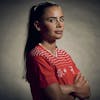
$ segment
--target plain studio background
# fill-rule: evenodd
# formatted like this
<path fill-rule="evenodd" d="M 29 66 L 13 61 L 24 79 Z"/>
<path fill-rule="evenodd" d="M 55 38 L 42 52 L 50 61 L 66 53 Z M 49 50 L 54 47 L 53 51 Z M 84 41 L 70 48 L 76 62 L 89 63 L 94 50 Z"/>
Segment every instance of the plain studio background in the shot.
<path fill-rule="evenodd" d="M 64 35 L 62 39 L 58 41 L 58 46 L 63 49 L 67 50 L 81 71 L 89 81 L 91 87 L 92 95 L 90 100 L 100 100 L 100 77 L 99 79 L 100 70 L 100 28 L 99 30 L 100 24 L 100 5 L 99 1 L 93 0 L 95 1 L 89 0 L 91 1 L 85 0 L 68 0 L 54 0 L 52 1 L 57 1 L 63 8 L 65 15 L 65 28 Z M 43 0 L 4 0 L 0 1 L 0 100 L 32 100 L 30 89 L 28 83 L 21 77 L 23 77 L 24 67 L 23 53 L 27 35 L 27 26 L 29 14 L 30 9 L 33 4 Z"/>

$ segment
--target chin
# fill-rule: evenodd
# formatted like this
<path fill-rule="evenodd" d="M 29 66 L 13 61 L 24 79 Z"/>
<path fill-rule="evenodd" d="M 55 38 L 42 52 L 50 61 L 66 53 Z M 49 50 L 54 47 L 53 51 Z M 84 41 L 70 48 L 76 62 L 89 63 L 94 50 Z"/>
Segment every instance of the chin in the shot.
<path fill-rule="evenodd" d="M 61 39 L 62 37 L 62 35 L 60 35 L 55 38 L 57 39 Z"/>
<path fill-rule="evenodd" d="M 62 37 L 63 36 L 59 37 L 56 37 L 56 39 L 61 39 Z"/>

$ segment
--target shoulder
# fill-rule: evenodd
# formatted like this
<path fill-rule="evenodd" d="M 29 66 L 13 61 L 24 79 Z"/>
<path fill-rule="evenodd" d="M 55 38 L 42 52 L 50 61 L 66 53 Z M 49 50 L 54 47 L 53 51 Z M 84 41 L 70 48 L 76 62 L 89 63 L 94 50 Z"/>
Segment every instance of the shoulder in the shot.
<path fill-rule="evenodd" d="M 28 57 L 32 62 L 45 62 L 46 60 L 46 56 L 45 58 L 46 53 L 38 44 L 36 47 L 29 52 Z"/>
<path fill-rule="evenodd" d="M 47 58 L 51 56 L 50 55 L 47 50 L 45 50 L 42 46 L 38 44 L 35 48 L 30 51 L 32 52 L 30 52 L 32 56 L 39 56 Z"/>

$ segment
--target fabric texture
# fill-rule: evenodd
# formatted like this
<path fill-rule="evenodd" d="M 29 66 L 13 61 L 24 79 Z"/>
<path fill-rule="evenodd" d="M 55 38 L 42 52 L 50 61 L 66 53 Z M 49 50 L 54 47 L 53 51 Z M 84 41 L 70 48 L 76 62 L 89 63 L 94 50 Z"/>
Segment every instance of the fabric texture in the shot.
<path fill-rule="evenodd" d="M 35 97 L 38 95 L 38 98 L 42 93 L 42 88 L 45 88 L 52 84 L 56 83 L 65 85 L 69 84 L 73 84 L 73 82 L 77 74 L 80 72 L 79 69 L 78 69 L 73 61 L 70 56 L 66 51 L 62 50 L 61 50 L 57 48 L 55 52 L 56 52 L 56 55 L 54 55 L 43 47 L 42 45 L 38 45 L 32 50 L 31 51 L 28 56 L 27 63 L 27 68 L 29 68 L 28 77 L 29 75 L 29 80 L 32 86 L 31 85 L 32 92 Z M 34 99 L 37 100 L 41 100 L 39 99 Z"/>

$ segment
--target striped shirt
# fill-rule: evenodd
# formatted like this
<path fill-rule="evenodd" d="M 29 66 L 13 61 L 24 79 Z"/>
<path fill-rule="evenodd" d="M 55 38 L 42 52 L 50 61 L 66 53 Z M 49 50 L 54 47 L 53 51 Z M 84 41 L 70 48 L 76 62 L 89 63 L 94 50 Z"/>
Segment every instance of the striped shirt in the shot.
<path fill-rule="evenodd" d="M 39 96 L 40 88 L 45 88 L 50 85 L 54 83 L 65 84 L 73 84 L 75 78 L 79 71 L 79 69 L 78 69 L 68 53 L 64 50 L 59 50 L 61 49 L 56 48 L 55 53 L 56 51 L 56 55 L 54 55 L 49 51 L 41 45 L 40 44 L 38 45 L 32 50 L 31 51 L 29 54 L 29 58 L 27 61 L 27 65 L 30 69 L 32 71 L 28 73 L 30 74 L 29 77 L 32 82 L 33 80 L 33 86 L 31 87 L 35 88 L 33 90 L 33 95 L 34 95 L 38 94 Z M 38 89 L 39 87 L 39 91 Z M 37 94 L 36 92 L 37 90 Z"/>

